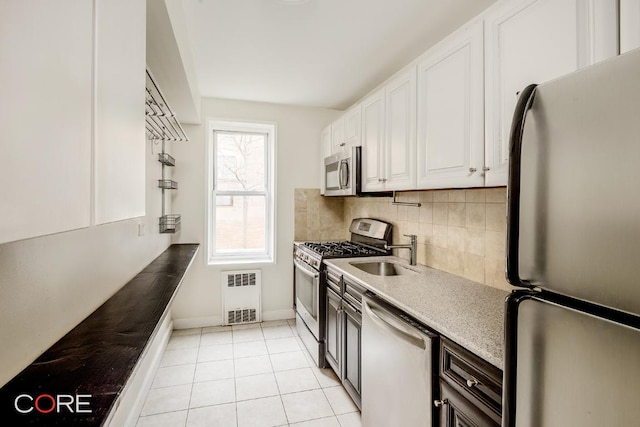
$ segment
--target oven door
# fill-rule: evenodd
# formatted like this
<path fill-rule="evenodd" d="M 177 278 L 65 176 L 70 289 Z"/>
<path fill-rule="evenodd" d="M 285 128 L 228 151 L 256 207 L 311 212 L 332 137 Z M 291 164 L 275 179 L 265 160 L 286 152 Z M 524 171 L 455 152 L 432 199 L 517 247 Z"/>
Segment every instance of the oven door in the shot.
<path fill-rule="evenodd" d="M 296 311 L 303 320 L 308 328 L 313 334 L 317 340 L 321 340 L 320 333 L 320 308 L 319 304 L 320 300 L 320 273 L 308 265 L 294 258 L 294 275 L 296 298 Z"/>

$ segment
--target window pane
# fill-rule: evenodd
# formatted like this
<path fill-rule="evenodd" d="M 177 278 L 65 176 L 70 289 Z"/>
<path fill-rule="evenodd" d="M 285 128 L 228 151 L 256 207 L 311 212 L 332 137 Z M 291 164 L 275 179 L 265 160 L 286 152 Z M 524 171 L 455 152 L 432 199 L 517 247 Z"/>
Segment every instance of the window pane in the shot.
<path fill-rule="evenodd" d="M 233 196 L 230 201 L 228 196 L 216 196 L 216 222 L 215 253 L 236 252 L 260 252 L 265 250 L 265 224 L 266 200 L 265 196 Z"/>
<path fill-rule="evenodd" d="M 265 148 L 267 139 L 265 134 L 259 134 L 216 132 L 217 143 L 216 148 L 216 191 L 263 191 L 265 187 Z"/>

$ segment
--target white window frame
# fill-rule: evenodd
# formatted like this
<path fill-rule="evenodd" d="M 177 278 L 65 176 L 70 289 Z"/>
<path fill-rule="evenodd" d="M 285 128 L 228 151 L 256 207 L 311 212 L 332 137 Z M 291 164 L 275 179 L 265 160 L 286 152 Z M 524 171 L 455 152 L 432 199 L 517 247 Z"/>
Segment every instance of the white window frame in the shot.
<path fill-rule="evenodd" d="M 275 167 L 276 151 L 276 124 L 269 122 L 253 122 L 218 120 L 209 120 L 207 132 L 208 134 L 206 163 L 207 161 L 207 197 L 206 220 L 207 264 L 212 265 L 218 265 L 266 263 L 275 263 L 276 211 L 275 207 L 276 189 L 275 181 L 276 171 Z M 267 139 L 265 150 L 265 191 L 255 192 L 238 191 L 239 195 L 260 195 L 265 194 L 265 251 L 244 250 L 222 254 L 215 253 L 216 221 L 215 222 L 216 207 L 215 170 L 216 161 L 215 138 L 215 131 L 258 133 L 267 134 Z"/>

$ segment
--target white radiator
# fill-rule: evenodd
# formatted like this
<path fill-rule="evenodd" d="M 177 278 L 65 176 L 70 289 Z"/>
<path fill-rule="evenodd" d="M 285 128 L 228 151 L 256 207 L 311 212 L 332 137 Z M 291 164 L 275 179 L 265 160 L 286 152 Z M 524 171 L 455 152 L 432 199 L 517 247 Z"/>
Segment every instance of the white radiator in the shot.
<path fill-rule="evenodd" d="M 241 324 L 246 323 L 261 322 L 261 270 L 243 270 L 241 271 L 228 271 L 222 272 L 223 306 L 223 319 L 225 325 Z"/>

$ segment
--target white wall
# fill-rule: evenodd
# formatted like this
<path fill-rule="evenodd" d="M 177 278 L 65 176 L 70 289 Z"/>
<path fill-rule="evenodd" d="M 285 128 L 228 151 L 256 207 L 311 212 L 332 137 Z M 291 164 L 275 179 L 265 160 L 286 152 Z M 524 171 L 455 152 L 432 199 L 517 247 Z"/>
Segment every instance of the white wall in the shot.
<path fill-rule="evenodd" d="M 264 320 L 291 317 L 293 313 L 292 309 L 293 275 L 292 245 L 294 233 L 294 188 L 319 187 L 320 165 L 320 132 L 326 125 L 339 116 L 340 112 L 335 110 L 295 107 L 261 103 L 202 98 L 202 125 L 186 125 L 185 129 L 191 139 L 190 143 L 174 145 L 174 155 L 176 159 L 175 178 L 179 183 L 179 188 L 174 197 L 175 213 L 182 213 L 182 230 L 177 238 L 183 243 L 198 242 L 202 245 L 197 257 L 180 290 L 173 307 L 174 326 L 179 328 L 222 324 L 220 273 L 224 270 L 258 268 L 262 269 L 262 307 Z M 209 141 L 206 132 L 208 119 L 272 122 L 277 123 L 276 192 L 276 263 L 235 266 L 209 266 L 206 261 L 205 226 L 207 197 L 205 188 L 207 173 L 205 162 L 206 145 Z"/>
<path fill-rule="evenodd" d="M 160 191 L 157 187 L 157 180 L 160 176 L 160 163 L 156 160 L 160 147 L 147 142 L 146 165 L 146 217 L 116 222 L 100 226 L 9 243 L 0 246 L 0 386 L 8 381 L 91 313 L 157 256 L 168 247 L 172 236 L 158 234 L 158 218 L 160 214 Z M 138 237 L 138 222 L 145 225 L 145 236 Z"/>

